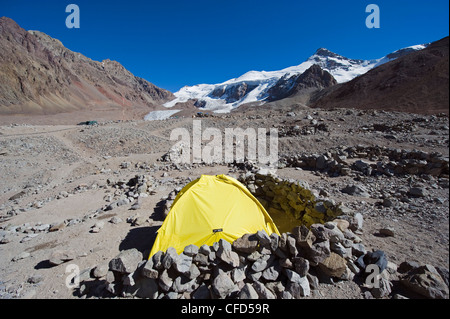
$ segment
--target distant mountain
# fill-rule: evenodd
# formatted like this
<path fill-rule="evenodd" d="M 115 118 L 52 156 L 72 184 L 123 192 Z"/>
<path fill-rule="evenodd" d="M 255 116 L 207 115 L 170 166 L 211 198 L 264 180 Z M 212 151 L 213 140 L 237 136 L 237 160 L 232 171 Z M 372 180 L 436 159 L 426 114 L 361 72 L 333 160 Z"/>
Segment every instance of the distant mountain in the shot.
<path fill-rule="evenodd" d="M 59 41 L 39 31 L 26 31 L 9 18 L 1 17 L 0 25 L 0 114 L 17 114 L 21 113 L 42 114 L 49 114 L 74 110 L 103 107 L 119 106 L 130 107 L 150 107 L 162 104 L 174 98 L 172 93 L 160 88 L 145 80 L 135 76 L 116 61 L 106 60 L 100 62 L 94 61 L 79 53 L 74 52 L 68 49 Z"/>
<path fill-rule="evenodd" d="M 177 98 L 163 105 L 167 107 L 172 107 L 178 103 L 194 104 L 199 107 L 217 112 L 228 112 L 243 104 L 255 102 L 263 102 L 273 101 L 294 94 L 298 94 L 303 88 L 310 92 L 314 89 L 321 89 L 333 84 L 331 78 L 320 83 L 317 80 L 317 71 L 323 75 L 330 74 L 337 83 L 343 83 L 351 80 L 358 76 L 363 74 L 376 67 L 406 54 L 426 48 L 427 44 L 401 49 L 379 59 L 369 60 L 350 59 L 323 48 L 318 49 L 314 54 L 303 63 L 277 71 L 250 71 L 237 78 L 218 84 L 202 84 L 184 87 L 174 94 Z M 316 71 L 316 81 L 312 81 L 306 88 L 295 82 L 306 79 L 299 78 L 301 74 L 310 69 L 313 65 L 317 65 L 311 71 Z"/>
<path fill-rule="evenodd" d="M 449 38 L 447 37 L 429 45 L 424 49 L 419 51 L 411 50 L 404 50 L 395 56 L 395 60 L 383 64 L 373 69 L 365 74 L 350 81 L 321 91 L 310 106 L 320 108 L 344 108 L 377 109 L 429 114 L 441 112 L 449 113 Z"/>

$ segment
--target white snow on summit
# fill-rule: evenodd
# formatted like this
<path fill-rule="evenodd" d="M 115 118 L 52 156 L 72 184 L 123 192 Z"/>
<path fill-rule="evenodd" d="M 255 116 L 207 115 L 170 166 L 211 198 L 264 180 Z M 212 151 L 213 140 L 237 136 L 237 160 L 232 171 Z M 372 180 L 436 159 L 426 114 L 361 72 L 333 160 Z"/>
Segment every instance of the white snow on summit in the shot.
<path fill-rule="evenodd" d="M 285 75 L 289 76 L 302 74 L 304 72 L 314 64 L 317 64 L 323 69 L 331 73 L 338 83 L 343 83 L 351 80 L 359 76 L 380 65 L 395 59 L 410 52 L 423 49 L 428 46 L 428 44 L 412 46 L 398 50 L 381 58 L 372 60 L 364 60 L 350 59 L 337 54 L 323 48 L 318 49 L 315 54 L 299 65 L 288 67 L 284 69 L 276 71 L 250 71 L 236 78 L 217 84 L 200 84 L 193 86 L 185 86 L 175 93 L 176 98 L 173 100 L 164 104 L 165 107 L 170 108 L 174 106 L 178 103 L 186 102 L 191 99 L 197 100 L 199 107 L 207 110 L 211 110 L 218 113 L 226 113 L 239 106 L 246 103 L 261 101 L 263 103 L 268 98 L 267 91 L 281 79 Z"/>

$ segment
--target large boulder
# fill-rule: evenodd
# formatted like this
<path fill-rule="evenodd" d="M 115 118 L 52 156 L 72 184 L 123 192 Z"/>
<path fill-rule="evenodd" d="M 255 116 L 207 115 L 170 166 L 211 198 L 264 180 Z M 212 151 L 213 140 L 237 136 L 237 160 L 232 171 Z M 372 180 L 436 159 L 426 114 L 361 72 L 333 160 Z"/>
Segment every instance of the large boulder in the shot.
<path fill-rule="evenodd" d="M 313 244 L 308 250 L 306 250 L 307 254 L 307 258 L 312 266 L 316 266 L 321 262 L 330 256 L 331 253 L 329 241 L 321 241 L 323 242 L 318 242 Z"/>
<path fill-rule="evenodd" d="M 160 287 L 163 291 L 167 292 L 172 288 L 173 284 L 173 280 L 169 275 L 167 270 L 165 269 L 161 274 L 159 277 L 158 283 Z"/>
<path fill-rule="evenodd" d="M 249 254 L 253 252 L 257 249 L 259 243 L 257 238 L 255 234 L 244 234 L 243 236 L 234 241 L 232 245 L 234 249 L 240 252 Z"/>
<path fill-rule="evenodd" d="M 259 296 L 252 284 L 248 283 L 247 282 L 241 290 L 238 296 L 238 299 L 259 299 Z"/>
<path fill-rule="evenodd" d="M 222 273 L 215 277 L 212 283 L 212 287 L 213 291 L 219 298 L 223 299 L 229 295 L 233 292 L 237 290 L 237 287 L 232 280 L 227 274 L 223 273 Z"/>
<path fill-rule="evenodd" d="M 285 270 L 288 278 L 287 290 L 293 297 L 297 299 L 302 297 L 309 296 L 311 292 L 309 282 L 306 276 L 301 276 L 297 273 L 294 271 L 287 269 Z"/>
<path fill-rule="evenodd" d="M 124 295 L 129 296 L 136 296 L 140 298 L 152 299 L 156 299 L 158 296 L 158 286 L 156 280 L 149 278 L 143 277 L 136 280 L 134 284 L 130 286 L 125 286 Z"/>
<path fill-rule="evenodd" d="M 342 276 L 345 272 L 346 270 L 346 260 L 337 254 L 333 252 L 331 252 L 330 256 L 325 259 L 319 263 L 319 268 L 322 272 L 328 276 L 332 277 L 336 277 L 338 278 Z"/>
<path fill-rule="evenodd" d="M 152 279 L 157 279 L 159 275 L 159 271 L 154 268 L 154 263 L 152 259 L 146 261 L 142 268 L 142 275 L 145 277 Z"/>
<path fill-rule="evenodd" d="M 139 261 L 142 261 L 143 257 L 142 253 L 133 247 L 132 249 L 122 251 L 114 258 L 109 262 L 109 269 L 121 273 L 133 273 L 137 269 Z"/>
<path fill-rule="evenodd" d="M 219 247 L 217 251 L 217 257 L 218 257 L 224 262 L 228 264 L 233 267 L 235 267 L 239 266 L 239 256 L 236 252 L 232 251 L 232 247 L 230 243 L 223 239 L 220 239 L 219 243 Z"/>
<path fill-rule="evenodd" d="M 184 274 L 188 272 L 189 271 L 192 264 L 192 257 L 191 257 L 187 255 L 184 252 L 179 255 L 178 255 L 173 264 L 173 266 L 179 273 Z"/>
<path fill-rule="evenodd" d="M 441 276 L 434 267 L 429 265 L 425 265 L 411 270 L 402 278 L 401 283 L 412 291 L 425 297 L 433 299 L 449 299 L 449 288 L 446 284 Z"/>
<path fill-rule="evenodd" d="M 162 260 L 162 265 L 164 269 L 169 269 L 172 265 L 178 258 L 178 255 L 176 249 L 172 247 L 169 247 L 166 252 Z"/>
<path fill-rule="evenodd" d="M 306 226 L 305 227 L 304 225 L 293 228 L 292 233 L 294 237 L 296 240 L 297 245 L 303 248 L 311 248 L 313 244 L 316 240 L 316 237 L 311 230 L 306 227 Z"/>
<path fill-rule="evenodd" d="M 276 299 L 276 297 L 270 290 L 266 288 L 264 284 L 258 281 L 253 282 L 253 286 L 258 295 L 260 299 Z"/>
<path fill-rule="evenodd" d="M 71 251 L 67 251 L 57 250 L 55 251 L 53 251 L 49 258 L 48 262 L 52 265 L 55 266 L 74 259 L 75 258 L 75 254 Z"/>
<path fill-rule="evenodd" d="M 367 189 L 367 188 L 362 185 L 358 184 L 349 184 L 340 191 L 346 194 L 354 196 L 358 196 L 368 198 L 370 197 L 370 195 Z"/>

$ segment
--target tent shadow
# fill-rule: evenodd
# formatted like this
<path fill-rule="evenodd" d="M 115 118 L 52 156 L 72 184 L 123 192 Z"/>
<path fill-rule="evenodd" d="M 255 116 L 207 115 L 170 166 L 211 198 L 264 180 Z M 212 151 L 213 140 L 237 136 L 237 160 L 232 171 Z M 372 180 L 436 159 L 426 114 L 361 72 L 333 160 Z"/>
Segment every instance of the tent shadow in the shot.
<path fill-rule="evenodd" d="M 137 227 L 130 229 L 126 236 L 119 245 L 119 250 L 121 251 L 135 248 L 143 254 L 143 260 L 147 260 L 156 237 L 157 231 L 161 226 L 144 226 L 142 227 Z M 73 296 L 78 297 L 85 295 L 86 298 L 104 298 L 102 297 L 111 298 L 115 296 L 107 290 L 108 283 L 105 278 L 95 279 L 91 278 L 81 281 L 79 287 L 73 291 Z M 45 267 L 47 263 L 41 262 L 42 263 L 41 267 Z"/>
<path fill-rule="evenodd" d="M 143 227 L 138 227 L 130 229 L 130 230 L 126 236 L 119 245 L 119 251 L 135 248 L 142 253 L 145 259 L 148 258 L 151 249 L 156 238 L 157 232 L 160 226 L 147 226 Z"/>

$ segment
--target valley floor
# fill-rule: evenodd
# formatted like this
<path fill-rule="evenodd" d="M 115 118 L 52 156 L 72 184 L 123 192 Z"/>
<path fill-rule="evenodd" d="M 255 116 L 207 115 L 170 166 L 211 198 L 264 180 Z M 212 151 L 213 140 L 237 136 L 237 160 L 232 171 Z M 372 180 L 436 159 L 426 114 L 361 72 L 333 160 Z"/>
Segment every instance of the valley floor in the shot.
<path fill-rule="evenodd" d="M 174 165 L 160 160 L 176 142 L 170 140 L 170 134 L 174 128 L 183 127 L 192 132 L 192 118 L 188 117 L 158 121 L 131 120 L 118 122 L 105 119 L 96 126 L 81 126 L 57 123 L 9 124 L 2 116 L 0 131 L 0 298 L 78 298 L 72 289 L 66 288 L 66 279 L 70 272 L 66 267 L 73 263 L 82 270 L 106 264 L 122 250 L 134 247 L 148 253 L 157 230 L 162 223 L 161 203 L 174 189 L 182 187 L 202 174 L 227 174 L 237 177 L 246 171 L 231 165 Z M 406 259 L 449 269 L 449 210 L 448 173 L 438 176 L 427 174 L 384 175 L 372 176 L 353 171 L 347 175 L 331 176 L 325 169 L 288 167 L 277 169 L 279 177 L 308 181 L 309 186 L 365 216 L 361 237 L 367 249 L 380 249 L 386 252 L 388 259 L 398 265 Z M 337 148 L 362 147 L 377 147 L 410 151 L 417 150 L 429 154 L 437 152 L 449 161 L 449 116 L 430 116 L 391 112 L 348 110 L 314 110 L 306 109 L 260 110 L 201 118 L 202 128 L 213 127 L 223 131 L 227 128 L 277 128 L 279 133 L 279 156 L 285 158 L 301 154 L 326 154 Z M 137 199 L 109 210 L 104 209 L 114 201 L 121 184 L 137 176 L 145 175 L 150 182 L 145 196 L 139 197 L 139 207 L 131 208 Z M 328 287 L 314 294 L 311 298 L 363 298 L 362 292 L 352 281 L 333 284 L 320 284 Z M 343 193 L 342 189 L 351 184 L 361 185 L 367 189 L 369 196 Z M 58 253 L 68 255 L 68 261 L 54 266 L 52 259 Z M 379 230 L 388 227 L 393 228 L 394 236 L 381 236 Z M 413 187 L 418 188 L 421 194 L 413 196 L 407 192 Z M 361 160 L 372 163 L 377 161 L 361 153 Z M 388 198 L 392 205 L 385 203 Z"/>

